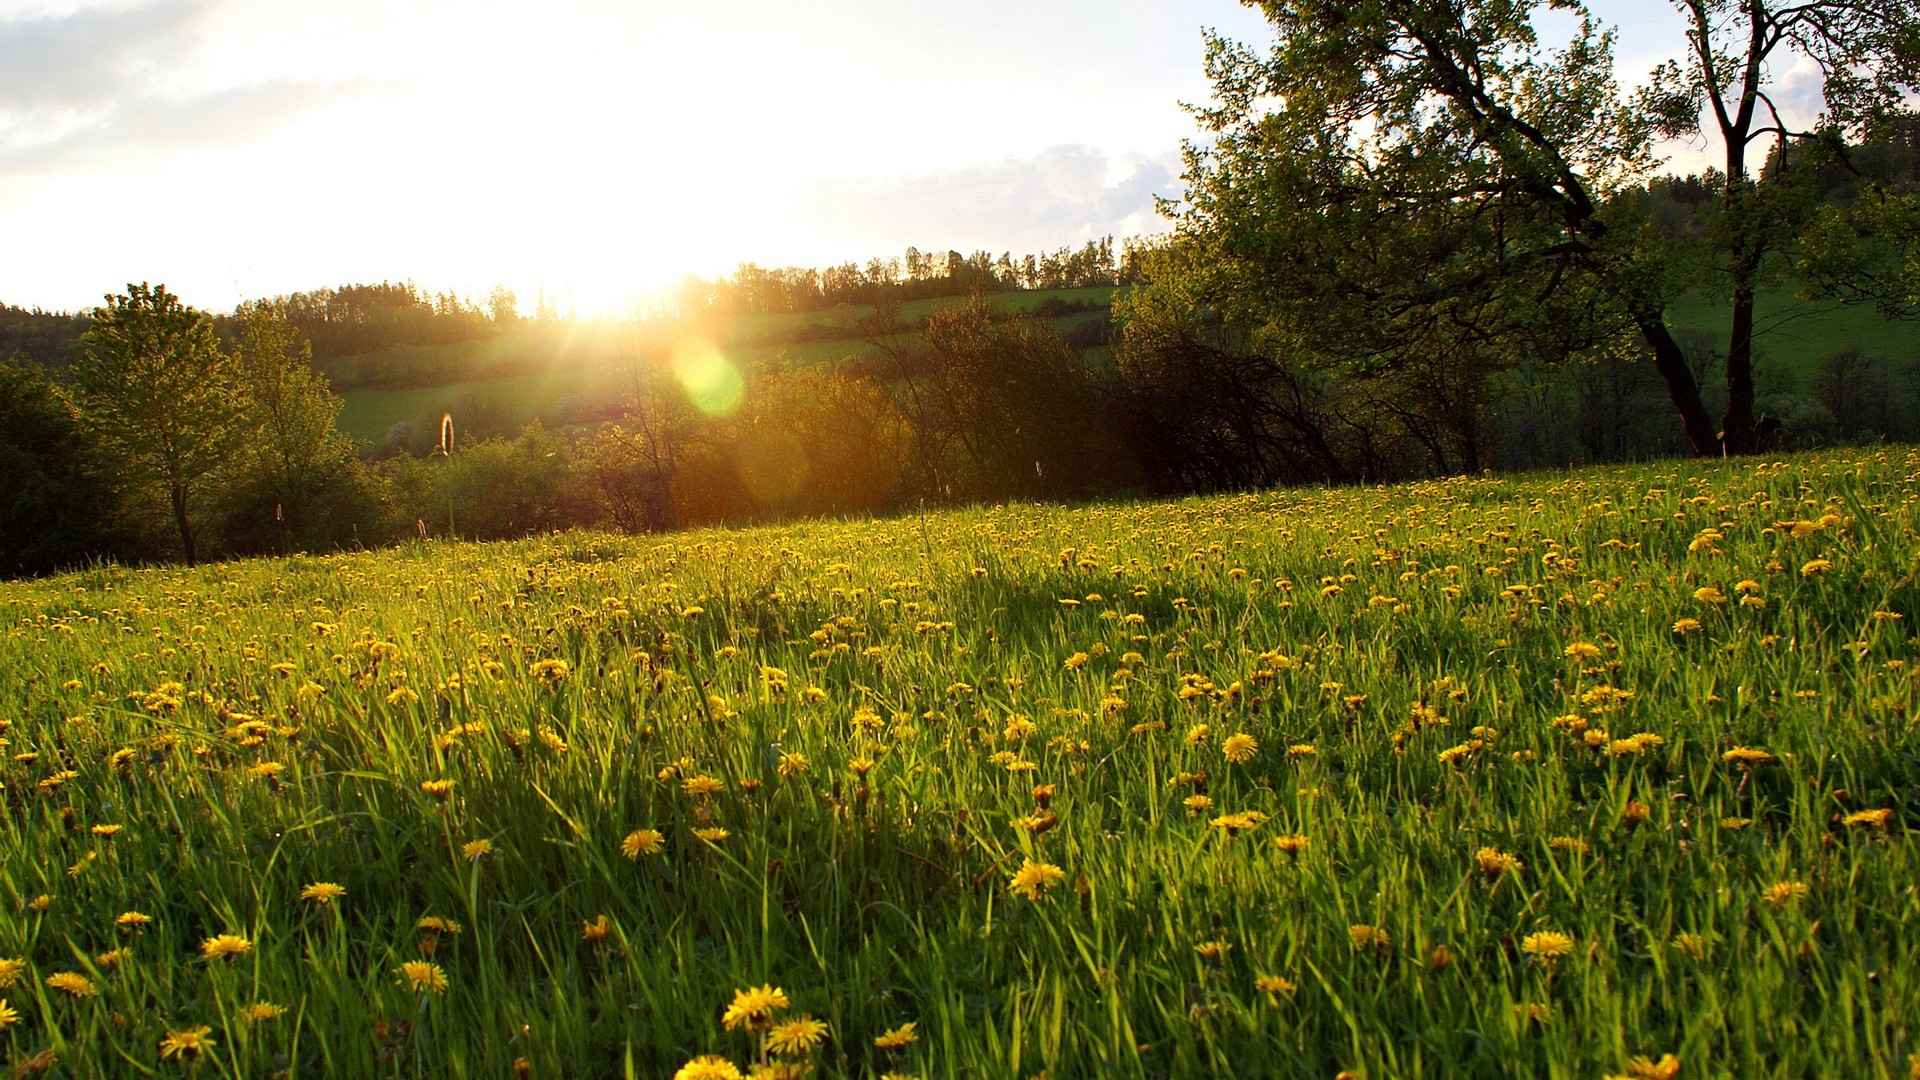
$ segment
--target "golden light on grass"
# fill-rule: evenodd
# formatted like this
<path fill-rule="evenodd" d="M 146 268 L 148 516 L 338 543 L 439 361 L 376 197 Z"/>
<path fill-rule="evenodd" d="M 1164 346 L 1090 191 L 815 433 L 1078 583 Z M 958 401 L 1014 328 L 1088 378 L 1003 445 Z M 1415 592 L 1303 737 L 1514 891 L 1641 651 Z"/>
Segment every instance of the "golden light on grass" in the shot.
<path fill-rule="evenodd" d="M 690 338 L 682 341 L 674 348 L 670 362 L 673 374 L 693 405 L 706 415 L 718 417 L 730 415 L 738 408 L 745 394 L 745 381 L 739 370 L 711 341 L 701 338 Z"/>

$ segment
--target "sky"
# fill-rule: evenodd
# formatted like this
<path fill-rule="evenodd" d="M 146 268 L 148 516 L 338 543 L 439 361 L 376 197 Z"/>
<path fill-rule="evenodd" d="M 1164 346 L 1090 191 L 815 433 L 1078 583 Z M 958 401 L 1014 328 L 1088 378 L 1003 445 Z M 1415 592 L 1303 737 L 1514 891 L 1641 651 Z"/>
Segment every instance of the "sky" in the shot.
<path fill-rule="evenodd" d="M 496 283 L 586 314 L 612 314 L 687 273 L 715 276 L 739 264 L 820 265 L 920 248 L 1027 252 L 1161 230 L 1153 195 L 1178 193 L 1179 144 L 1196 130 L 1179 103 L 1204 101 L 1202 26 L 1250 43 L 1270 40 L 1260 15 L 1228 0 L 976 0 L 746 0 L 671 4 L 650 0 L 47 0 L 0 0 L 0 302 L 59 309 L 85 308 L 130 281 L 163 282 L 194 305 L 223 311 L 239 300 L 353 281 L 407 280 L 480 298 Z M 1595 7 L 1620 26 L 1619 66 L 1629 82 L 1674 52 L 1681 35 L 1667 0 L 1597 0 Z M 1704 162 L 1704 145 L 1676 147 L 1681 166 Z"/>

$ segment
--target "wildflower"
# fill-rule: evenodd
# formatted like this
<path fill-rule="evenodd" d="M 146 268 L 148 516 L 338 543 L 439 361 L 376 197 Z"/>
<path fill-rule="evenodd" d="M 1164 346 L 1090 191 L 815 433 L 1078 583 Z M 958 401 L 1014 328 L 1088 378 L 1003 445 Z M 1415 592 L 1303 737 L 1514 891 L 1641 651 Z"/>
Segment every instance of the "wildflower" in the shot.
<path fill-rule="evenodd" d="M 1742 746 L 1736 746 L 1722 754 L 1723 763 L 1739 765 L 1744 768 L 1748 768 L 1776 763 L 1779 759 L 1767 749 Z"/>
<path fill-rule="evenodd" d="M 1728 598 L 1724 592 L 1716 586 L 1706 586 L 1695 590 L 1693 595 L 1696 601 L 1707 604 L 1716 605 L 1722 605 L 1728 602 Z"/>
<path fill-rule="evenodd" d="M 1581 662 L 1585 662 L 1599 659 L 1603 654 L 1603 650 L 1597 645 L 1584 641 L 1575 641 L 1564 648 L 1563 653 L 1565 657 Z"/>
<path fill-rule="evenodd" d="M 1541 931 L 1526 935 L 1523 939 L 1521 949 L 1550 971 L 1559 960 L 1571 954 L 1575 940 L 1569 935 L 1555 931 Z"/>
<path fill-rule="evenodd" d="M 693 835 L 698 839 L 707 843 L 717 845 L 730 837 L 730 831 L 723 827 L 701 827 L 692 830 Z"/>
<path fill-rule="evenodd" d="M 210 960 L 231 960 L 252 950 L 252 942 L 243 936 L 229 933 L 223 933 L 204 940 L 201 949 L 203 958 Z"/>
<path fill-rule="evenodd" d="M 1515 856 L 1491 847 L 1482 847 L 1475 853 L 1475 862 L 1481 874 L 1489 879 L 1497 879 L 1504 875 L 1516 873 L 1523 869 L 1524 863 Z"/>
<path fill-rule="evenodd" d="M 824 1039 L 828 1032 L 828 1025 L 809 1016 L 803 1016 L 774 1026 L 766 1034 L 765 1045 L 773 1053 L 785 1056 L 799 1056 L 808 1053 Z"/>
<path fill-rule="evenodd" d="M 1229 762 L 1236 764 L 1243 764 L 1253 759 L 1259 748 L 1257 740 L 1252 736 L 1244 732 L 1239 732 L 1227 737 L 1222 744 L 1222 751 Z"/>
<path fill-rule="evenodd" d="M 612 927 L 608 916 L 604 913 L 597 915 L 593 920 L 583 920 L 582 941 L 591 944 L 597 944 L 603 942 L 609 936 Z"/>
<path fill-rule="evenodd" d="M 449 984 L 445 972 L 438 964 L 426 961 L 408 961 L 401 964 L 399 974 L 403 985 L 415 992 L 445 993 Z"/>
<path fill-rule="evenodd" d="M 416 924 L 417 931 L 429 934 L 438 934 L 457 935 L 463 932 L 462 924 L 456 921 L 437 916 L 429 915 L 421 918 Z"/>
<path fill-rule="evenodd" d="M 1221 830 L 1231 837 L 1256 828 L 1267 820 L 1267 815 L 1258 811 L 1244 811 L 1221 815 L 1210 822 L 1211 827 Z"/>
<path fill-rule="evenodd" d="M 12 988 L 26 971 L 26 964 L 23 958 L 0 958 L 0 989 Z"/>
<path fill-rule="evenodd" d="M 631 831 L 621 842 L 621 850 L 623 855 L 630 860 L 637 860 L 640 856 L 659 854 L 663 848 L 665 836 L 659 831 L 648 827 Z"/>
<path fill-rule="evenodd" d="M 1047 891 L 1060 884 L 1064 879 L 1064 871 L 1054 864 L 1026 859 L 1021 867 L 1010 879 L 1010 888 L 1014 893 L 1034 902 L 1039 901 Z"/>
<path fill-rule="evenodd" d="M 462 855 L 467 861 L 476 862 L 494 851 L 494 846 L 490 839 L 482 838 L 465 843 L 462 847 Z"/>
<path fill-rule="evenodd" d="M 1390 948 L 1391 943 L 1389 934 L 1382 929 L 1368 924 L 1354 924 L 1349 927 L 1350 939 L 1355 950 L 1371 948 L 1383 952 Z"/>
<path fill-rule="evenodd" d="M 1674 948 L 1695 960 L 1700 960 L 1704 958 L 1708 942 L 1704 936 L 1696 933 L 1684 932 L 1674 936 L 1672 943 Z"/>
<path fill-rule="evenodd" d="M 883 1050 L 895 1050 L 902 1049 L 917 1040 L 916 1023 L 911 1021 L 889 1030 L 874 1038 L 873 1043 L 876 1048 Z"/>
<path fill-rule="evenodd" d="M 1806 882 L 1794 880 L 1784 880 L 1768 887 L 1763 893 L 1763 899 L 1776 907 L 1783 907 L 1803 899 L 1808 895 L 1810 890 Z"/>
<path fill-rule="evenodd" d="M 120 963 L 131 955 L 130 950 L 124 947 L 120 947 L 100 953 L 95 956 L 95 965 L 104 970 L 115 969 Z"/>
<path fill-rule="evenodd" d="M 773 1013 L 791 1006 L 790 1000 L 784 990 L 765 983 L 762 987 L 737 990 L 731 1002 L 723 1013 L 722 1021 L 724 1029 L 755 1031 L 771 1025 Z"/>
<path fill-rule="evenodd" d="M 674 1073 L 674 1080 L 742 1080 L 742 1075 L 738 1069 L 730 1060 L 714 1055 L 702 1055 L 691 1060 Z"/>
<path fill-rule="evenodd" d="M 1298 856 L 1308 848 L 1310 841 L 1308 837 L 1302 834 L 1287 834 L 1274 837 L 1273 846 L 1285 854 L 1292 856 Z"/>
<path fill-rule="evenodd" d="M 211 1036 L 212 1029 L 206 1025 L 166 1033 L 158 1047 L 162 1060 L 175 1059 L 184 1060 L 198 1058 L 200 1054 L 214 1042 Z"/>
<path fill-rule="evenodd" d="M 1817 558 L 1806 562 L 1799 570 L 1801 577 L 1813 577 L 1827 572 L 1832 569 L 1833 564 L 1830 560 L 1823 558 Z"/>
<path fill-rule="evenodd" d="M 779 777 L 786 778 L 807 771 L 810 767 L 810 761 L 805 755 L 797 752 L 788 752 L 781 755 L 778 762 L 777 770 Z"/>
<path fill-rule="evenodd" d="M 0 997 L 0 1032 L 20 1021 L 20 1014 L 4 999 Z"/>
<path fill-rule="evenodd" d="M 1680 1062 L 1673 1054 L 1665 1054 L 1656 1061 L 1644 1056 L 1636 1056 L 1628 1062 L 1624 1076 L 1628 1080 L 1672 1080 L 1680 1073 Z"/>
<path fill-rule="evenodd" d="M 449 779 L 434 779 L 421 782 L 420 788 L 423 793 L 437 800 L 444 801 L 450 796 L 455 782 Z"/>
<path fill-rule="evenodd" d="M 240 1015 L 243 1020 L 250 1023 L 257 1023 L 275 1020 L 286 1013 L 286 1007 L 271 1002 L 261 1001 L 246 1006 L 241 1010 Z"/>
<path fill-rule="evenodd" d="M 1702 625 L 1698 619 L 1691 617 L 1682 617 L 1672 624 L 1673 634 L 1686 635 L 1699 631 Z"/>
<path fill-rule="evenodd" d="M 1255 990 L 1266 995 L 1270 1004 L 1277 1004 L 1280 997 L 1291 997 L 1297 989 L 1296 984 L 1286 978 L 1274 975 L 1264 975 L 1255 979 Z"/>
<path fill-rule="evenodd" d="M 110 839 L 122 831 L 123 826 L 119 824 L 96 824 L 91 827 L 90 831 L 93 836 Z"/>
<path fill-rule="evenodd" d="M 98 991 L 90 980 L 83 975 L 73 972 L 58 972 L 47 977 L 46 984 L 49 988 L 60 991 L 74 998 L 89 998 L 97 996 Z"/>
<path fill-rule="evenodd" d="M 1549 839 L 1548 844 L 1550 849 L 1570 852 L 1582 855 L 1589 853 L 1590 845 L 1583 839 L 1571 836 L 1556 836 Z"/>
<path fill-rule="evenodd" d="M 301 900 L 325 906 L 345 895 L 346 889 L 338 884 L 330 882 L 316 882 L 303 887 L 299 895 Z"/>
<path fill-rule="evenodd" d="M 551 685 L 555 685 L 566 680 L 570 674 L 570 667 L 566 660 L 554 658 L 538 660 L 531 667 L 531 673 L 537 678 Z"/>
<path fill-rule="evenodd" d="M 701 774 L 686 779 L 682 784 L 682 789 L 685 794 L 692 797 L 701 798 L 716 794 L 724 790 L 724 783 L 717 778 L 705 774 Z"/>
<path fill-rule="evenodd" d="M 1892 811 L 1884 808 L 1858 811 L 1845 815 L 1842 819 L 1843 826 L 1851 828 L 1860 827 L 1887 829 L 1892 816 Z"/>

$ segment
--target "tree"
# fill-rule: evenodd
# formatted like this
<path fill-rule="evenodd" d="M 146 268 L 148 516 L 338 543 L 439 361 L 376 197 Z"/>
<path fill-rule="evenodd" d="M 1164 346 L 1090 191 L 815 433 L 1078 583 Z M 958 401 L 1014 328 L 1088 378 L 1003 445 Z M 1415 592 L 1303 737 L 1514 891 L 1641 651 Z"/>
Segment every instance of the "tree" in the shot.
<path fill-rule="evenodd" d="M 1517 362 L 1530 342 L 1558 342 L 1550 360 L 1649 352 L 1695 452 L 1742 451 L 1753 446 L 1752 350 L 1754 287 L 1768 253 L 1787 246 L 1803 217 L 1753 197 L 1743 154 L 1755 138 L 1822 138 L 1829 145 L 1886 121 L 1920 70 L 1920 32 L 1906 0 L 1820 0 L 1776 9 L 1764 0 L 1678 0 L 1694 24 L 1690 64 L 1663 66 L 1645 89 L 1629 97 L 1615 83 L 1611 36 L 1577 0 L 1269 0 L 1260 4 L 1278 36 L 1263 54 L 1210 35 L 1207 62 L 1216 101 L 1196 112 L 1215 145 L 1186 148 L 1188 199 L 1180 208 L 1178 236 L 1204 254 L 1205 295 L 1229 317 L 1261 330 L 1266 346 L 1315 354 L 1344 369 L 1377 374 L 1468 346 L 1497 368 Z M 1660 142 L 1697 129 L 1702 103 L 1711 104 L 1728 147 L 1724 225 L 1711 252 L 1688 251 L 1635 216 L 1635 204 L 1615 196 L 1644 184 L 1660 164 Z M 1717 429 L 1665 313 L 1672 296 L 1698 285 L 1703 262 L 1728 276 L 1734 316 L 1726 369 L 1727 411 Z M 1825 72 L 1824 113 L 1816 133 L 1791 132 L 1772 108 L 1766 83 L 1789 51 L 1811 58 Z M 1543 48 L 1531 20 L 1543 6 L 1574 14 L 1578 23 L 1563 49 Z M 1726 42 L 1741 27 L 1749 47 L 1736 57 Z"/>
<path fill-rule="evenodd" d="M 127 554 L 126 539 L 114 521 L 112 491 L 87 456 L 87 444 L 56 389 L 39 366 L 22 360 L 0 360 L 0 476 L 6 479 L 0 486 L 0 577 L 49 572 L 98 556 Z"/>
<path fill-rule="evenodd" d="M 514 325 L 519 318 L 516 294 L 504 285 L 496 285 L 490 292 L 488 300 L 488 310 L 490 319 L 496 327 L 502 328 Z"/>
<path fill-rule="evenodd" d="M 235 383 L 242 404 L 246 429 L 256 436 L 234 457 L 235 471 L 225 503 L 229 511 L 228 540 L 244 550 L 265 550 L 292 542 L 303 548 L 338 543 L 365 513 L 362 480 L 352 441 L 334 423 L 343 403 L 311 363 L 311 345 L 288 319 L 284 301 L 252 301 L 236 309 L 241 328 L 232 355 Z"/>
<path fill-rule="evenodd" d="M 234 364 L 220 348 L 210 316 L 186 306 L 163 286 L 129 285 L 126 293 L 106 296 L 106 304 L 94 310 L 73 375 L 73 401 L 97 452 L 132 484 L 157 486 L 168 499 L 186 563 L 194 566 L 197 554 L 191 515 L 200 482 L 225 464 L 246 433 L 245 405 Z"/>

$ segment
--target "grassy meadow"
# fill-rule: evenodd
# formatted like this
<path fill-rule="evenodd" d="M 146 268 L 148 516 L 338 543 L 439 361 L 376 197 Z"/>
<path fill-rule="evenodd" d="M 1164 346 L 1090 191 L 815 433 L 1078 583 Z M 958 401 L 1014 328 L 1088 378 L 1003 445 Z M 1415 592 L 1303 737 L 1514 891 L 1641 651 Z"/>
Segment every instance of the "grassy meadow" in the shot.
<path fill-rule="evenodd" d="M 1162 1077 L 1192 1076 L 1908 1077 L 1920 1039 L 1920 861 L 1914 857 L 1920 450 L 1884 448 L 1772 460 L 1691 463 L 1071 509 L 1029 506 L 654 537 L 571 534 L 497 545 L 429 543 L 377 553 L 77 575 L 0 587 L 0 719 L 6 740 L 0 886 L 0 1036 L 9 1064 L 89 1075 Z"/>
<path fill-rule="evenodd" d="M 426 386 L 346 385 L 339 390 L 345 403 L 337 423 L 362 446 L 379 446 L 397 422 L 429 429 L 443 410 L 477 421 L 480 429 L 508 433 L 537 418 L 551 427 L 568 425 L 581 409 L 616 401 L 625 391 L 631 344 L 592 328 L 534 326 L 482 341 L 451 345 L 394 347 L 351 360 L 353 368 L 373 373 L 426 366 L 475 372 L 474 376 Z M 1869 307 L 1806 303 L 1795 298 L 1797 284 L 1770 286 L 1761 297 L 1763 317 L 1756 343 L 1762 358 L 1762 390 L 1809 394 L 1817 360 L 1846 347 L 1895 360 L 1913 357 L 1915 344 L 1912 327 L 1883 319 Z M 858 305 L 814 313 L 741 316 L 705 330 L 733 362 L 750 369 L 783 358 L 800 364 L 833 363 L 868 352 L 872 347 L 856 328 L 872 310 Z M 1116 289 L 1093 288 L 999 292 L 987 297 L 996 307 L 1031 312 L 1048 303 L 1107 305 Z M 1724 341 L 1730 317 L 1725 303 L 1703 294 L 1683 298 L 1674 305 L 1675 326 Z M 921 322 L 936 309 L 964 301 L 947 296 L 902 304 L 897 318 L 906 323 Z M 1063 335 L 1104 318 L 1104 311 L 1052 316 L 1047 323 Z M 1091 363 L 1106 363 L 1105 348 L 1082 350 Z"/>
<path fill-rule="evenodd" d="M 633 340 L 592 324 L 532 325 L 480 341 L 430 346 L 396 346 L 343 362 L 368 374 L 426 369 L 473 371 L 474 376 L 430 385 L 384 385 L 378 380 L 339 388 L 344 405 L 337 422 L 340 429 L 365 446 L 380 446 L 396 422 L 431 427 L 443 410 L 478 421 L 489 430 L 511 433 L 535 418 L 551 426 L 565 425 L 581 407 L 616 401 L 628 390 L 629 366 L 637 354 L 663 352 L 670 343 L 650 340 L 637 350 Z M 873 350 L 858 324 L 873 313 L 867 306 L 846 305 L 823 312 L 737 316 L 700 329 L 697 334 L 711 339 L 731 361 L 744 368 L 761 367 L 782 359 L 799 364 L 835 363 Z M 1048 317 L 1045 321 L 1060 334 L 1103 320 L 1113 287 L 995 292 L 987 300 L 1003 310 L 1032 312 L 1049 303 L 1098 305 L 1101 310 Z M 902 303 L 895 318 L 905 324 L 920 324 L 937 309 L 965 302 L 964 297 L 943 297 Z M 911 333 L 898 336 L 902 343 L 914 339 Z"/>

